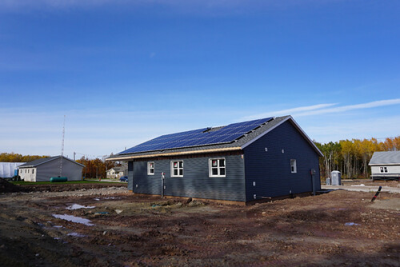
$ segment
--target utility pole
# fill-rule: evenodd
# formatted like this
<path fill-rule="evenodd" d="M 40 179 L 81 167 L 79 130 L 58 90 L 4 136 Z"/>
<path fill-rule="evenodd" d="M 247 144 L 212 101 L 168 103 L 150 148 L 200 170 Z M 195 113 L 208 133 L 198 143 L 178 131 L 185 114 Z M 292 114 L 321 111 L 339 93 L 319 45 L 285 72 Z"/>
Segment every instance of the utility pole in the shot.
<path fill-rule="evenodd" d="M 62 136 L 62 144 L 61 149 L 60 164 L 60 175 L 59 175 L 61 178 L 62 174 L 62 163 L 63 159 L 64 145 L 65 129 L 65 119 L 66 115 L 64 115 L 63 129 Z"/>

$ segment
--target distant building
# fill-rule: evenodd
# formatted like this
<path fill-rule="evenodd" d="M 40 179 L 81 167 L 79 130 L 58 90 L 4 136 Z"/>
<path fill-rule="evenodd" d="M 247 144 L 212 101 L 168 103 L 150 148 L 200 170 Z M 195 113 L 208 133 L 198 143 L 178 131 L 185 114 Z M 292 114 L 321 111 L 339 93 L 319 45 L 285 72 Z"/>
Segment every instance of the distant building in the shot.
<path fill-rule="evenodd" d="M 18 167 L 23 164 L 25 163 L 23 162 L 0 162 L 0 178 L 10 178 L 18 175 Z"/>
<path fill-rule="evenodd" d="M 50 181 L 50 177 L 56 177 L 60 176 L 60 169 L 62 165 L 62 171 L 61 176 L 68 178 L 68 181 L 81 180 L 82 178 L 82 173 L 83 165 L 63 156 L 53 156 L 55 157 L 44 158 L 38 159 L 24 164 L 19 166 L 19 176 L 25 181 L 31 182 L 46 181 Z"/>
<path fill-rule="evenodd" d="M 324 156 L 290 115 L 285 117 L 269 118 L 232 124 L 225 126 L 201 129 L 161 136 L 136 146 L 112 156 L 106 160 L 128 161 L 128 188 L 135 193 L 144 194 L 172 196 L 240 202 L 244 203 L 277 197 L 315 192 L 321 189 L 319 170 L 319 157 Z"/>
<path fill-rule="evenodd" d="M 385 152 L 374 152 L 374 153 L 368 165 L 371 166 L 371 180 L 396 180 L 400 179 L 400 151 L 387 151 Z"/>
<path fill-rule="evenodd" d="M 124 176 L 124 169 L 121 165 L 121 167 L 114 167 L 108 170 L 107 171 L 107 178 L 111 178 L 118 179 L 122 176 Z"/>

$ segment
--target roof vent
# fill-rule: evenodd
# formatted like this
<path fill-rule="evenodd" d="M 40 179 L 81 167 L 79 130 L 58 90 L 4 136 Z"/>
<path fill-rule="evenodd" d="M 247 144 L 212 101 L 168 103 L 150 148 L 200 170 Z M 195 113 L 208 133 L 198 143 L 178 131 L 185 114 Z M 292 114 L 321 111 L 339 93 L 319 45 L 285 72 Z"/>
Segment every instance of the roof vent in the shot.
<path fill-rule="evenodd" d="M 203 133 L 214 132 L 219 130 L 225 127 L 226 126 L 221 126 L 219 127 L 207 127 L 207 129 L 203 131 Z"/>

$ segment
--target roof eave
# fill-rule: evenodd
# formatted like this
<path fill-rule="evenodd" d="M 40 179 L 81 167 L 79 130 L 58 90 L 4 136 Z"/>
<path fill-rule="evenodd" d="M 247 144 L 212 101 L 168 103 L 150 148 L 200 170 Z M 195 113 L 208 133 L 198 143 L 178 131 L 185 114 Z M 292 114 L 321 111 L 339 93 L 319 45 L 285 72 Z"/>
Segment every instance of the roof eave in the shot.
<path fill-rule="evenodd" d="M 370 166 L 393 166 L 400 165 L 400 161 L 399 163 L 377 163 L 367 164 Z"/>
<path fill-rule="evenodd" d="M 208 149 L 198 150 L 192 150 L 176 152 L 163 152 L 155 154 L 137 155 L 133 154 L 124 156 L 122 155 L 116 156 L 112 158 L 107 158 L 106 161 L 122 161 L 134 159 L 149 158 L 158 157 L 181 156 L 196 154 L 212 153 L 223 152 L 238 151 L 242 150 L 241 147 L 229 147 L 225 148 Z"/>

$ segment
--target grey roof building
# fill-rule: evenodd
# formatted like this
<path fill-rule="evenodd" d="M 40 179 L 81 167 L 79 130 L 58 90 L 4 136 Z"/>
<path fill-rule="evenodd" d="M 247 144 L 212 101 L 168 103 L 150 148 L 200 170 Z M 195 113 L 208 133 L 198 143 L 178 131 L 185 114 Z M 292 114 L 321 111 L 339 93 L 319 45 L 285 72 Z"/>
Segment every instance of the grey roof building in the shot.
<path fill-rule="evenodd" d="M 276 117 L 231 124 L 226 126 L 204 128 L 180 133 L 164 135 L 143 143 L 112 156 L 108 160 L 128 161 L 128 187 L 133 193 L 222 200 L 226 201 L 247 202 L 281 196 L 305 193 L 320 190 L 319 167 L 318 159 L 322 154 L 312 141 L 291 116 Z"/>
<path fill-rule="evenodd" d="M 374 153 L 368 165 L 371 166 L 371 178 L 374 180 L 387 179 L 391 179 L 395 180 L 400 179 L 400 151 L 387 151 L 383 152 L 374 152 Z"/>
<path fill-rule="evenodd" d="M 69 181 L 82 179 L 82 173 L 83 165 L 63 156 L 53 156 L 55 157 L 44 158 L 35 160 L 24 164 L 19 166 L 19 176 L 25 181 L 37 182 L 38 181 L 50 181 L 50 178 L 60 176 L 60 169 L 62 169 L 61 176 L 67 177 Z"/>

